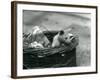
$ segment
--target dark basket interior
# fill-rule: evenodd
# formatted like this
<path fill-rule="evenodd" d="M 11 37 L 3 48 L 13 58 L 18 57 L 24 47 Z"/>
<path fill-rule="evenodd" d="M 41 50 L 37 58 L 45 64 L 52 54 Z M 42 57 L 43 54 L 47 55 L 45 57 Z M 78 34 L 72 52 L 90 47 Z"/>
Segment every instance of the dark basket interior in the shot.
<path fill-rule="evenodd" d="M 48 38 L 51 43 L 52 43 L 53 39 L 53 37 L 59 32 L 57 31 L 45 31 L 43 32 L 46 37 Z"/>

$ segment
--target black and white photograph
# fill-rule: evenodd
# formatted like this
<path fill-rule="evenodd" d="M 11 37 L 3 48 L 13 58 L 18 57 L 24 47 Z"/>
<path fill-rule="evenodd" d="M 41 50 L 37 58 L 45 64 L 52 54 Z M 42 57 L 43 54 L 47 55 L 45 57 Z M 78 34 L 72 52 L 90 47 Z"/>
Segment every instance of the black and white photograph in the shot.
<path fill-rule="evenodd" d="M 17 32 L 16 30 L 17 36 L 16 34 L 17 43 L 16 64 L 17 76 L 36 76 L 53 75 L 66 74 L 89 73 L 96 73 L 97 71 L 96 65 L 97 51 L 97 44 L 96 39 L 97 39 L 96 35 L 97 35 L 96 31 L 97 27 L 96 22 L 97 21 L 96 16 L 97 18 L 96 10 L 96 6 L 90 6 L 68 5 L 64 6 L 59 4 L 48 4 L 48 6 L 45 2 L 44 4 L 40 3 L 20 3 L 19 1 L 19 5 L 17 2 L 16 7 L 17 5 L 16 12 L 16 26 Z"/>
<path fill-rule="evenodd" d="M 87 66 L 90 66 L 91 52 L 90 54 L 91 48 L 91 43 L 90 38 L 91 40 L 91 33 L 90 35 L 91 29 L 91 25 L 90 27 L 91 19 L 91 14 L 89 13 L 82 13 L 64 12 L 53 12 L 37 11 L 23 10 L 23 68 L 26 69 L 42 68 L 46 68 L 67 67 Z"/>

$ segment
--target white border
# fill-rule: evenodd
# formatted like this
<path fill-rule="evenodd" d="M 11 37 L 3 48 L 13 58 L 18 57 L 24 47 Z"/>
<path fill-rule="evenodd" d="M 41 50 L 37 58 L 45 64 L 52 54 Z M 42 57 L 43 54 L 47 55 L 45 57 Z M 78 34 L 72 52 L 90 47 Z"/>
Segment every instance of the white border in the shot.
<path fill-rule="evenodd" d="M 88 72 L 92 72 L 97 70 L 95 70 L 96 68 L 95 64 L 96 66 L 96 49 L 94 45 L 96 45 L 96 43 L 94 42 L 96 42 L 95 38 L 96 32 L 95 33 L 96 29 L 95 31 L 96 27 L 95 29 L 96 22 L 95 24 L 96 20 L 95 18 L 96 16 L 96 11 L 95 9 L 87 8 L 83 8 L 69 7 L 65 7 L 53 6 L 37 5 L 33 5 L 21 4 L 17 4 L 17 76 L 25 76 L 40 75 L 54 74 L 69 73 L 73 73 Z M 22 41 L 23 37 L 22 39 L 23 24 L 23 18 L 22 20 L 23 13 L 23 9 L 26 10 L 35 10 L 39 11 L 37 10 L 46 11 L 51 11 L 66 12 L 76 12 L 87 13 L 91 13 L 91 17 L 92 15 L 91 20 L 91 66 L 85 67 L 79 67 L 63 68 L 59 68 L 61 69 L 57 68 L 43 69 L 35 69 L 27 70 L 23 70 L 23 52 Z"/>

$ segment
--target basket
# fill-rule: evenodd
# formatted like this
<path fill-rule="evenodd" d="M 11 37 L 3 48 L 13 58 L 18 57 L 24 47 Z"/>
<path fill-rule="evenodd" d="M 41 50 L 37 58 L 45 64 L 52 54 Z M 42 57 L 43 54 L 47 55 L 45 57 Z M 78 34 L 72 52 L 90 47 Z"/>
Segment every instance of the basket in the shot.
<path fill-rule="evenodd" d="M 32 49 L 34 48 L 27 48 L 23 50 L 23 57 L 24 55 L 23 62 L 24 63 L 23 67 L 24 69 L 28 68 L 26 69 L 30 68 L 28 69 L 33 68 L 39 68 L 43 67 L 41 68 L 48 67 L 57 67 L 64 66 L 68 66 L 74 65 L 75 67 L 76 63 L 76 59 L 75 61 L 76 57 L 76 46 L 77 46 L 79 41 L 77 36 L 74 37 L 74 38 L 68 46 L 63 46 L 52 48 L 44 48 L 40 49 L 36 48 Z M 44 32 L 44 33 L 47 37 L 52 44 L 53 37 L 57 34 L 57 31 L 52 31 L 50 32 Z M 72 62 L 72 64 L 70 65 L 68 64 L 70 63 Z"/>

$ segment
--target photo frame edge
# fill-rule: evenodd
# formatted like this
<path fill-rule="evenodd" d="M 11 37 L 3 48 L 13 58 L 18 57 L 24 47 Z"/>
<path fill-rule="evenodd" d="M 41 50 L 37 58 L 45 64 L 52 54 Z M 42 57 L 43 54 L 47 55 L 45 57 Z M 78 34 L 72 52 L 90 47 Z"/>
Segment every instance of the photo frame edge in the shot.
<path fill-rule="evenodd" d="M 17 55 L 16 57 L 17 53 L 16 50 L 17 52 L 17 46 L 16 48 L 17 44 L 16 40 L 17 34 L 16 36 L 17 32 L 16 29 L 17 31 L 16 27 L 17 29 L 17 18 L 16 20 L 17 16 L 16 18 L 17 14 L 17 10 L 16 3 L 15 2 L 11 2 L 11 76 L 12 78 L 16 78 L 17 76 Z"/>

